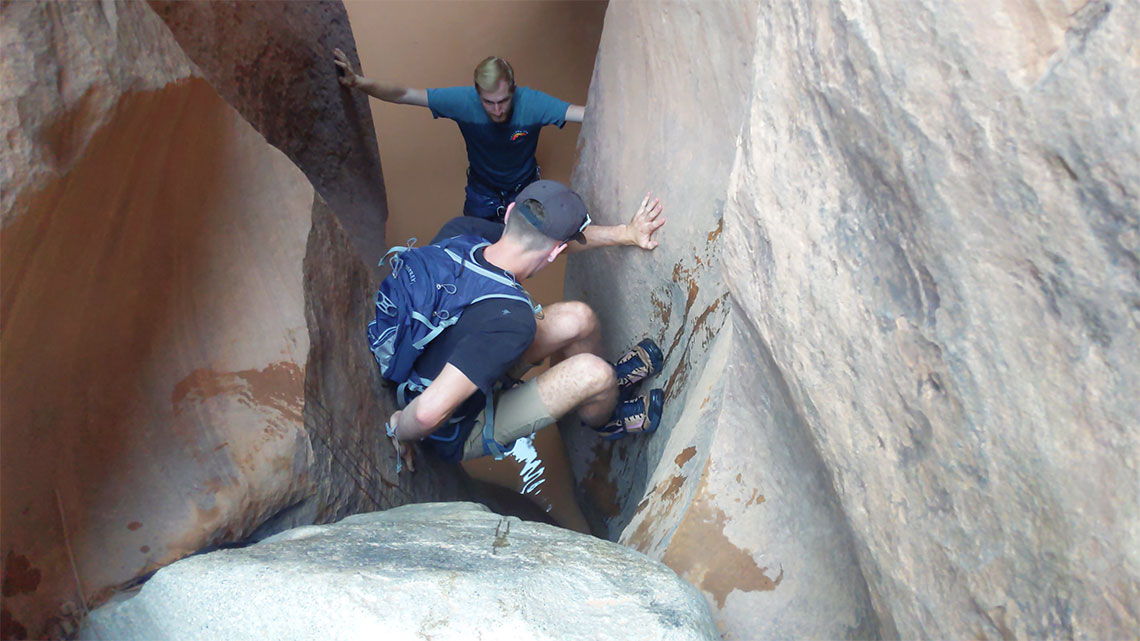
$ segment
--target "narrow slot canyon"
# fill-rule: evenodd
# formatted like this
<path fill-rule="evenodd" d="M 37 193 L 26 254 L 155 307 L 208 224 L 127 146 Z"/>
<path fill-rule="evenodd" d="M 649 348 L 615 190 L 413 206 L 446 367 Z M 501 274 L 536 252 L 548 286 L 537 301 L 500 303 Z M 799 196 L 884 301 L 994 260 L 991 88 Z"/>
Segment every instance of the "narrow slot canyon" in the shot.
<path fill-rule="evenodd" d="M 705 639 L 1131 638 L 1140 634 L 1140 163 L 1140 4 L 1133 2 L 670 1 L 666 2 L 148 2 L 0 4 L 0 124 L 4 139 L 0 194 L 0 523 L 2 638 L 336 638 Z M 419 88 L 471 86 L 473 66 L 488 54 L 509 59 L 519 84 L 586 108 L 583 122 L 543 127 L 535 155 L 543 178 L 568 184 L 588 207 L 594 228 L 624 229 L 649 191 L 664 205 L 656 248 L 602 247 L 560 257 L 523 284 L 536 302 L 583 301 L 596 315 L 605 360 L 648 337 L 661 347 L 665 365 L 642 385 L 664 390 L 657 431 L 607 442 L 571 414 L 519 441 L 504 460 L 445 461 L 420 446 L 413 471 L 399 466 L 384 426 L 398 405 L 365 340 L 387 250 L 415 237 L 422 246 L 463 209 L 469 159 L 457 124 L 417 104 L 393 104 L 340 85 L 332 51 L 339 48 L 362 76 Z"/>

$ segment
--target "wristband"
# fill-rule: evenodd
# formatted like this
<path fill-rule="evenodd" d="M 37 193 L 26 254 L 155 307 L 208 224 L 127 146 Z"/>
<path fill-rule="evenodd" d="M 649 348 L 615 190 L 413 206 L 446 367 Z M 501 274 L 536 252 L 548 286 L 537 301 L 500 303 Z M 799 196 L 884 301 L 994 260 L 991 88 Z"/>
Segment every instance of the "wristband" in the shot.
<path fill-rule="evenodd" d="M 399 439 L 396 433 L 396 425 L 391 422 L 385 423 L 385 429 L 388 436 L 396 440 L 397 455 L 396 458 L 396 473 L 399 474 L 402 470 L 402 457 L 399 444 Z"/>

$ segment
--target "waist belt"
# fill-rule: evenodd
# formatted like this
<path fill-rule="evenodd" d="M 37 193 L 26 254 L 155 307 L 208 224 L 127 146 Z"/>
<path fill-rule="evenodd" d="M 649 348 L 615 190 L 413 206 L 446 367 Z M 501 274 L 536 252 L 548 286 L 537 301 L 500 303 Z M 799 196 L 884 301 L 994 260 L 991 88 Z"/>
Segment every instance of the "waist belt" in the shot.
<path fill-rule="evenodd" d="M 535 170 L 526 178 L 509 189 L 504 190 L 482 177 L 469 167 L 467 171 L 467 176 L 469 184 L 477 185 L 500 197 L 504 205 L 508 204 L 508 196 L 513 199 L 523 188 L 541 178 L 540 170 L 537 164 Z"/>

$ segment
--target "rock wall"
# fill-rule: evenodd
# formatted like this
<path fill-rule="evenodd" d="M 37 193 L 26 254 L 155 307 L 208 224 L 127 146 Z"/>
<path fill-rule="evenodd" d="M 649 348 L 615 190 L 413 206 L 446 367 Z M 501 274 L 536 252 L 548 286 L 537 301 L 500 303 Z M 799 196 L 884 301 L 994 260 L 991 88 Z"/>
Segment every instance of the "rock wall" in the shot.
<path fill-rule="evenodd" d="M 44 621 L 70 600 L 72 613 L 82 609 L 81 596 L 97 601 L 106 590 L 216 540 L 240 537 L 269 515 L 304 495 L 312 453 L 302 422 L 304 368 L 309 346 L 305 323 L 301 265 L 316 193 L 302 174 L 258 134 L 197 75 L 164 26 L 144 5 L 8 3 L 2 13 L 5 49 L 2 129 L 6 140 L 3 215 L 2 413 L 4 594 L 5 634 L 59 634 Z"/>
<path fill-rule="evenodd" d="M 875 635 L 877 625 L 846 527 L 820 461 L 802 431 L 774 429 L 781 423 L 796 426 L 797 414 L 773 367 L 764 365 L 762 346 L 749 338 L 752 330 L 732 313 L 739 306 L 730 296 L 722 257 L 725 241 L 724 214 L 741 128 L 749 106 L 758 10 L 750 3 L 681 4 L 614 3 L 607 12 L 574 181 L 596 217 L 610 224 L 623 222 L 648 189 L 661 196 L 667 220 L 656 251 L 600 250 L 572 258 L 568 266 L 567 297 L 583 297 L 598 310 L 610 354 L 614 356 L 643 336 L 652 335 L 665 352 L 666 367 L 653 385 L 666 389 L 665 426 L 657 435 L 607 444 L 577 428 L 565 433 L 584 493 L 583 504 L 596 529 L 664 561 L 704 592 L 726 638 L 864 638 Z"/>
<path fill-rule="evenodd" d="M 370 273 L 350 234 L 303 173 L 219 96 L 146 3 L 7 3 L 0 7 L 0 127 L 4 142 L 0 179 L 0 326 L 2 529 L 4 639 L 67 635 L 86 606 L 96 604 L 118 587 L 208 545 L 264 535 L 282 528 L 410 501 L 480 497 L 462 483 L 454 466 L 425 464 L 413 481 L 397 480 L 391 448 L 375 435 L 391 409 L 361 338 L 371 307 Z M 379 177 L 378 164 L 351 167 L 351 153 L 337 171 Z M 381 222 L 383 198 L 368 205 Z M 340 104 L 329 119 L 345 117 Z"/>
<path fill-rule="evenodd" d="M 612 446 L 571 438 L 593 516 L 614 537 L 657 556 L 705 591 L 725 636 L 880 636 L 910 638 L 1129 637 L 1140 631 L 1139 445 L 1140 321 L 1140 47 L 1134 38 L 1138 3 L 799 2 L 610 4 L 574 181 L 595 210 L 629 209 L 650 185 L 661 191 L 669 220 L 656 253 L 573 257 L 567 289 L 598 307 L 614 353 L 648 331 L 666 347 L 667 426 L 654 437 Z"/>
<path fill-rule="evenodd" d="M 525 500 L 470 483 L 456 465 L 420 455 L 414 475 L 406 470 L 397 476 L 394 450 L 382 433 L 383 426 L 395 408 L 393 391 L 384 387 L 362 332 L 374 313 L 375 286 L 369 270 L 357 255 L 347 233 L 329 207 L 321 202 L 315 208 L 304 261 L 305 314 L 308 324 L 310 349 L 305 371 L 303 420 L 313 451 L 313 464 L 307 471 L 312 493 L 262 525 L 255 538 L 298 525 L 335 521 L 354 513 L 373 511 L 421 501 L 478 500 L 502 512 L 542 520 L 541 514 Z"/>
<path fill-rule="evenodd" d="M 386 197 L 375 131 L 366 95 L 341 88 L 331 61 L 333 48 L 342 48 L 359 69 L 354 38 L 343 3 L 338 0 L 260 0 L 253 2 L 184 1 L 151 0 L 150 6 L 166 22 L 179 44 L 213 87 L 273 145 L 282 150 L 302 170 L 334 212 L 366 265 L 375 266 L 385 250 L 384 228 L 387 215 Z"/>

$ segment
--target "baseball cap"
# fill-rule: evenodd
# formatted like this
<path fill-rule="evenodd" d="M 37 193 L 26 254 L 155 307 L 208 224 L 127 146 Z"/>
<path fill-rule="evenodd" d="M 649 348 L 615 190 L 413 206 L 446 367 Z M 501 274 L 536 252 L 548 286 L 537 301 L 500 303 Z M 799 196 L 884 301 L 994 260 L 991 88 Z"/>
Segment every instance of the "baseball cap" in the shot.
<path fill-rule="evenodd" d="M 551 180 L 538 180 L 525 187 L 515 198 L 515 210 L 523 215 L 525 219 L 546 236 L 564 243 L 575 240 L 583 244 L 587 243 L 582 231 L 592 222 L 587 209 L 580 197 L 573 191 L 561 183 Z M 534 211 L 525 203 L 529 200 L 537 201 L 541 206 L 541 213 Z"/>

